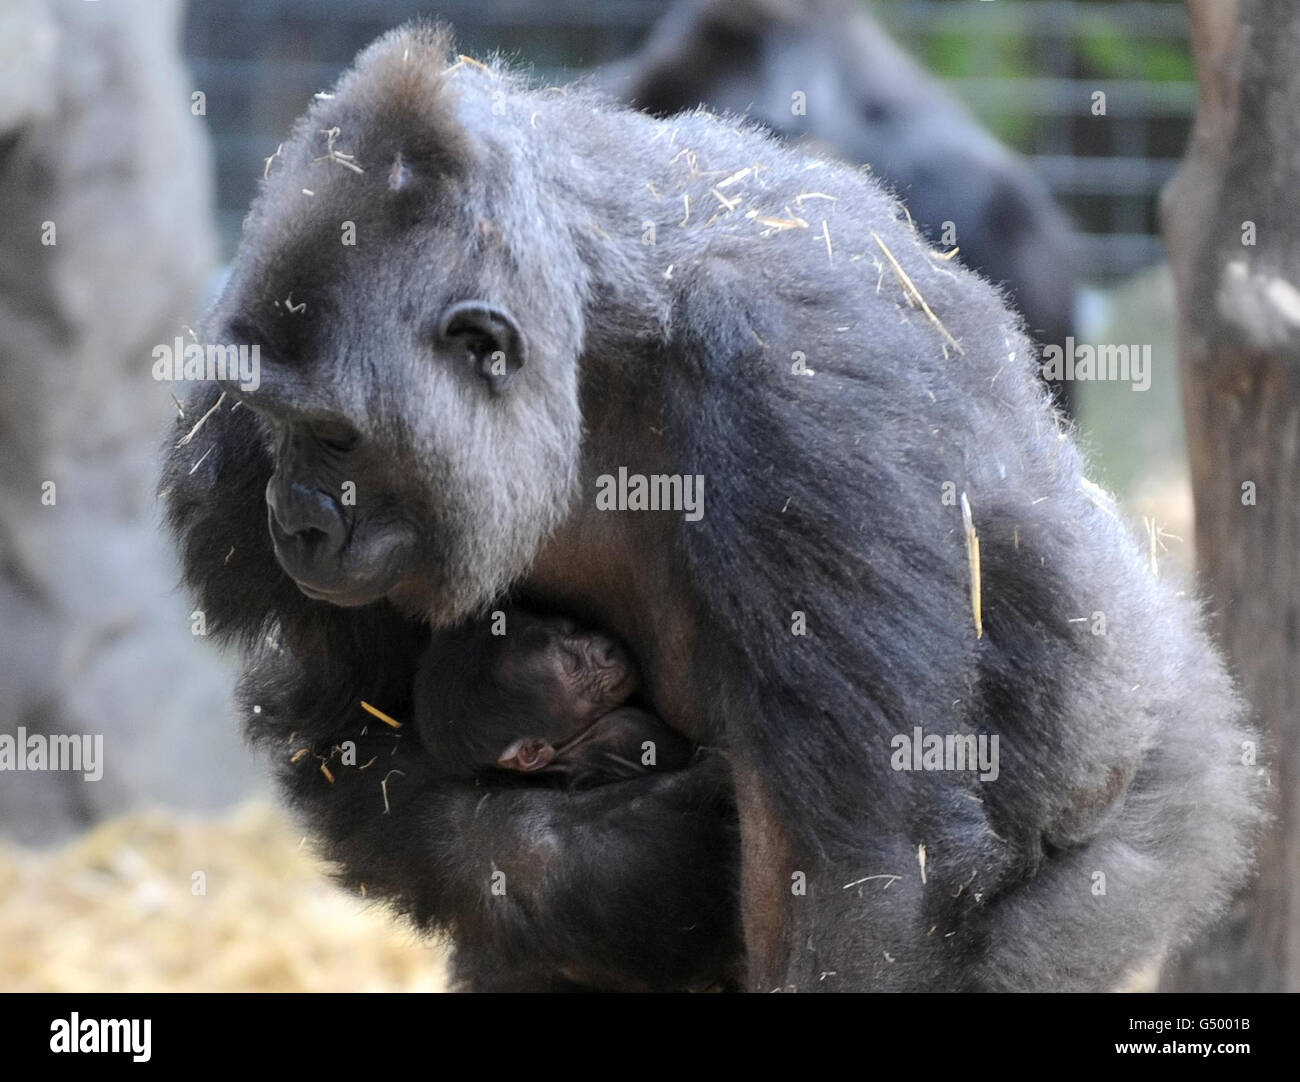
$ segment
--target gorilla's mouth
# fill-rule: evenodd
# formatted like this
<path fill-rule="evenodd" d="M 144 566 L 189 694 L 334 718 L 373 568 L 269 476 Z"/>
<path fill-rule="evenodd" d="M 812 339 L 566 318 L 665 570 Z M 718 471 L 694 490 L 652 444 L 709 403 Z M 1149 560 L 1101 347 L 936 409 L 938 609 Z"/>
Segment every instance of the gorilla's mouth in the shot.
<path fill-rule="evenodd" d="M 303 530 L 293 533 L 284 530 L 272 512 L 269 516 L 270 535 L 276 559 L 282 569 L 306 597 L 341 607 L 358 607 L 381 600 L 400 584 L 408 546 L 405 537 L 399 533 L 383 534 L 369 539 L 354 533 L 352 537 L 344 537 L 342 544 L 331 544 L 319 531 Z"/>
<path fill-rule="evenodd" d="M 309 576 L 289 565 L 284 559 L 279 559 L 281 567 L 305 596 L 313 600 L 321 601 L 342 607 L 359 607 L 382 599 L 397 585 L 400 577 L 396 570 L 379 573 L 353 576 L 343 575 L 324 581 L 316 575 Z"/>
<path fill-rule="evenodd" d="M 387 589 L 376 591 L 367 589 L 359 590 L 349 587 L 325 589 L 312 586 L 295 578 L 293 581 L 300 591 L 309 599 L 326 602 L 341 607 L 359 607 L 379 600 L 386 595 Z"/>

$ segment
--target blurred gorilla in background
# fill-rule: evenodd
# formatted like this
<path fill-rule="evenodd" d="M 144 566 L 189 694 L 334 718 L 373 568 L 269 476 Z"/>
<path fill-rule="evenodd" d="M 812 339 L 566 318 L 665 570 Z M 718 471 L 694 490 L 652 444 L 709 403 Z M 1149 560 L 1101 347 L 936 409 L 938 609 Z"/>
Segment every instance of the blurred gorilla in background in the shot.
<path fill-rule="evenodd" d="M 666 116 L 703 104 L 712 110 L 742 113 L 786 138 L 821 143 L 849 161 L 865 163 L 901 198 L 926 237 L 943 248 L 959 247 L 959 259 L 1005 289 L 1025 319 L 1030 336 L 1041 344 L 1062 343 L 1072 331 L 1074 278 L 1070 227 L 1045 187 L 1028 166 L 981 127 L 952 93 L 908 56 L 858 4 L 844 0 L 682 0 L 664 17 L 638 55 L 606 69 L 601 81 L 620 98 L 656 116 Z M 1068 384 L 1054 383 L 1058 404 L 1071 408 Z"/>

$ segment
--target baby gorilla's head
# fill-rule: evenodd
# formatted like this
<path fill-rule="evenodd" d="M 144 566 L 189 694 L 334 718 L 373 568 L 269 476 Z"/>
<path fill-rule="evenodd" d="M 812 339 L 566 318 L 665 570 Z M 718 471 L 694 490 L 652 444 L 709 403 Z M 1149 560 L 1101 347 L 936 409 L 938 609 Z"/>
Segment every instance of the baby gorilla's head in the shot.
<path fill-rule="evenodd" d="M 493 634 L 492 625 L 482 624 L 454 632 L 436 634 L 420 666 L 415 689 L 417 724 L 427 751 L 452 775 L 498 765 L 518 770 L 534 770 L 546 765 L 555 747 L 575 737 L 636 692 L 640 676 L 625 648 L 606 634 L 581 629 L 568 618 L 538 616 L 517 610 L 507 611 L 503 635 Z"/>
<path fill-rule="evenodd" d="M 542 617 L 518 613 L 509 618 L 506 636 L 489 636 L 491 682 L 516 712 L 515 721 L 529 721 L 529 731 L 559 742 L 577 734 L 610 710 L 627 700 L 639 687 L 639 674 L 624 647 L 603 632 L 583 630 L 564 617 Z"/>

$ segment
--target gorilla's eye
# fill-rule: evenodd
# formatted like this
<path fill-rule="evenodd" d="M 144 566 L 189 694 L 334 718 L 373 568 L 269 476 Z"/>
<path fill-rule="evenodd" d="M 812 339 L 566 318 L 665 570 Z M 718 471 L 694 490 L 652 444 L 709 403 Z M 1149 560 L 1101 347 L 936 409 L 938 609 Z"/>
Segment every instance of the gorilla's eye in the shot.
<path fill-rule="evenodd" d="M 567 675 L 576 676 L 582 669 L 586 660 L 576 650 L 566 645 L 560 645 L 559 650 L 561 665 Z"/>
<path fill-rule="evenodd" d="M 445 311 L 439 321 L 437 335 L 439 342 L 450 349 L 463 351 L 479 374 L 495 392 L 504 391 L 515 374 L 525 363 L 525 349 L 523 337 L 514 318 L 504 309 L 484 301 L 470 300 L 455 303 Z"/>
<path fill-rule="evenodd" d="M 319 422 L 312 425 L 312 434 L 316 441 L 328 449 L 340 453 L 345 453 L 354 449 L 360 441 L 360 434 L 350 425 L 344 422 Z"/>

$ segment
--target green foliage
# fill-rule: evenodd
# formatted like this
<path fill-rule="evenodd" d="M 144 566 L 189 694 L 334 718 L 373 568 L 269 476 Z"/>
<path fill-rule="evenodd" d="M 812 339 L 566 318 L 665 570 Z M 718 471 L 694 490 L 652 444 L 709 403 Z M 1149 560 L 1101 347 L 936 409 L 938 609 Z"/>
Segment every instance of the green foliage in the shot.
<path fill-rule="evenodd" d="M 1074 38 L 1074 48 L 1082 76 L 1148 81 L 1191 81 L 1194 77 L 1193 63 L 1185 43 L 1132 36 L 1101 12 L 1084 17 Z"/>
<path fill-rule="evenodd" d="M 995 18 L 980 18 L 974 3 L 952 2 L 949 13 L 938 15 L 919 32 L 916 25 L 891 19 L 891 9 L 898 11 L 908 0 L 878 0 L 869 7 L 889 29 L 907 31 L 901 42 L 930 70 L 945 79 L 982 79 L 1013 82 L 1042 74 L 1043 61 L 1032 3 L 1007 1 Z M 1073 59 L 1072 69 L 1057 74 L 1086 79 L 1110 79 L 1149 82 L 1194 82 L 1194 67 L 1186 42 L 1138 32 L 1114 13 L 1113 4 L 1099 0 L 1083 12 L 1063 44 L 1065 56 Z M 1036 122 L 1027 101 L 1003 98 L 995 103 L 985 103 L 979 108 L 980 120 L 1011 146 L 1027 146 Z M 1183 0 L 1166 0 L 1173 5 Z"/>

